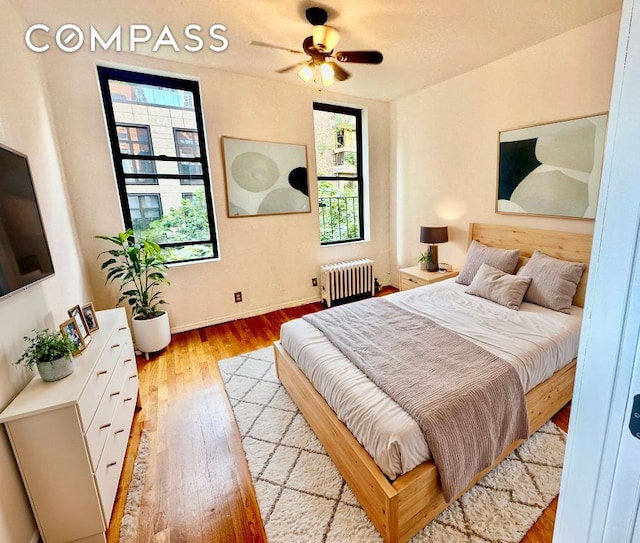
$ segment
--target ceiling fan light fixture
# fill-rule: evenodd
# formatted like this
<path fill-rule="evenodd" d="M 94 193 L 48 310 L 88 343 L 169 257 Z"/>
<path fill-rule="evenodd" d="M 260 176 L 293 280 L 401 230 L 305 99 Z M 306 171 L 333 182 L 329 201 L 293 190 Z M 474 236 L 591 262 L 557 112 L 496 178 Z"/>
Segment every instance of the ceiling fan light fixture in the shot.
<path fill-rule="evenodd" d="M 312 62 L 304 65 L 297 73 L 298 77 L 305 83 L 311 80 L 314 76 L 314 71 L 312 67 Z"/>
<path fill-rule="evenodd" d="M 335 82 L 335 73 L 333 68 L 330 63 L 323 63 L 320 67 L 320 72 L 323 86 L 327 87 L 331 85 Z"/>
<path fill-rule="evenodd" d="M 313 28 L 312 40 L 313 38 L 313 44 L 320 52 L 331 52 L 336 46 L 339 40 L 339 32 L 334 28 L 327 25 L 318 25 Z"/>

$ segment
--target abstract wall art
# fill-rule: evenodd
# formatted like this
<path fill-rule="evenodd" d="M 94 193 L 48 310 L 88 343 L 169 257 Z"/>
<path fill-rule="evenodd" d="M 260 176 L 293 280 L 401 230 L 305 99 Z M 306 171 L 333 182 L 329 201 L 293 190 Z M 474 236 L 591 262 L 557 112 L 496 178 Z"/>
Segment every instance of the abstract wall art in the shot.
<path fill-rule="evenodd" d="M 222 137 L 222 143 L 226 184 L 228 217 L 241 217 L 261 215 L 310 212 L 310 204 L 307 173 L 307 163 L 306 146 L 294 144 L 265 142 L 227 137 Z"/>
<path fill-rule="evenodd" d="M 503 213 L 590 219 L 595 218 L 602 167 L 607 121 L 607 113 L 594 116 L 505 131 L 499 133 L 499 150 L 496 213 Z"/>

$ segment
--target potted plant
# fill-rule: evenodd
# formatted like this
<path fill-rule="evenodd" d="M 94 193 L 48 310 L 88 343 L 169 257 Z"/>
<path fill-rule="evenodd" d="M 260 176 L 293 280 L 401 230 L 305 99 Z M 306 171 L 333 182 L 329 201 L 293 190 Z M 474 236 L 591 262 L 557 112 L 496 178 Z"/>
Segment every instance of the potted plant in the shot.
<path fill-rule="evenodd" d="M 167 267 L 161 254 L 161 247 L 156 243 L 147 239 L 135 240 L 132 228 L 111 237 L 107 236 L 95 236 L 110 242 L 116 247 L 102 252 L 98 257 L 107 256 L 100 269 L 107 270 L 106 283 L 118 282 L 121 295 L 116 305 L 126 300 L 131 307 L 132 315 L 132 326 L 137 349 L 144 353 L 148 359 L 149 353 L 158 351 L 169 345 L 171 338 L 168 314 L 160 307 L 167 303 L 162 297 L 162 293 L 158 290 L 161 284 L 170 284 L 166 276 Z"/>
<path fill-rule="evenodd" d="M 419 268 L 422 270 L 427 270 L 429 266 L 432 262 L 432 255 L 430 251 L 426 252 L 423 252 L 418 260 L 419 264 Z"/>
<path fill-rule="evenodd" d="M 75 352 L 76 348 L 71 339 L 60 332 L 52 332 L 48 330 L 39 331 L 33 330 L 36 335 L 23 337 L 28 344 L 22 355 L 15 363 L 19 364 L 23 363 L 27 368 L 33 371 L 35 364 L 43 381 L 55 381 L 64 378 L 74 371 L 71 355 Z"/>

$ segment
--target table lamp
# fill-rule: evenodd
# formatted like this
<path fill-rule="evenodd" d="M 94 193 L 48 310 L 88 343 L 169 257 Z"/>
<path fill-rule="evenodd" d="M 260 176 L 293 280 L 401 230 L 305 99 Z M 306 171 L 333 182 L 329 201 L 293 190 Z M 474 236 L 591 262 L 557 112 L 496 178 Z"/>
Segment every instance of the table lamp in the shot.
<path fill-rule="evenodd" d="M 427 271 L 439 271 L 438 259 L 437 244 L 447 242 L 448 240 L 448 226 L 421 226 L 420 231 L 420 242 L 429 244 L 429 253 L 431 256 L 430 261 L 427 262 Z"/>

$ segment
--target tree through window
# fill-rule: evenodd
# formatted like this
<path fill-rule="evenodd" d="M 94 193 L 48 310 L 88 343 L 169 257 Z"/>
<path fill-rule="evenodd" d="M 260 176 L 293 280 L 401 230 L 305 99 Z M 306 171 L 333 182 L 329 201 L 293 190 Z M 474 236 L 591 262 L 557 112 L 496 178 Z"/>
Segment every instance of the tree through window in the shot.
<path fill-rule="evenodd" d="M 363 184 L 362 151 L 362 133 L 361 110 L 328 104 L 314 103 L 314 121 L 321 243 L 326 244 L 364 240 Z"/>

